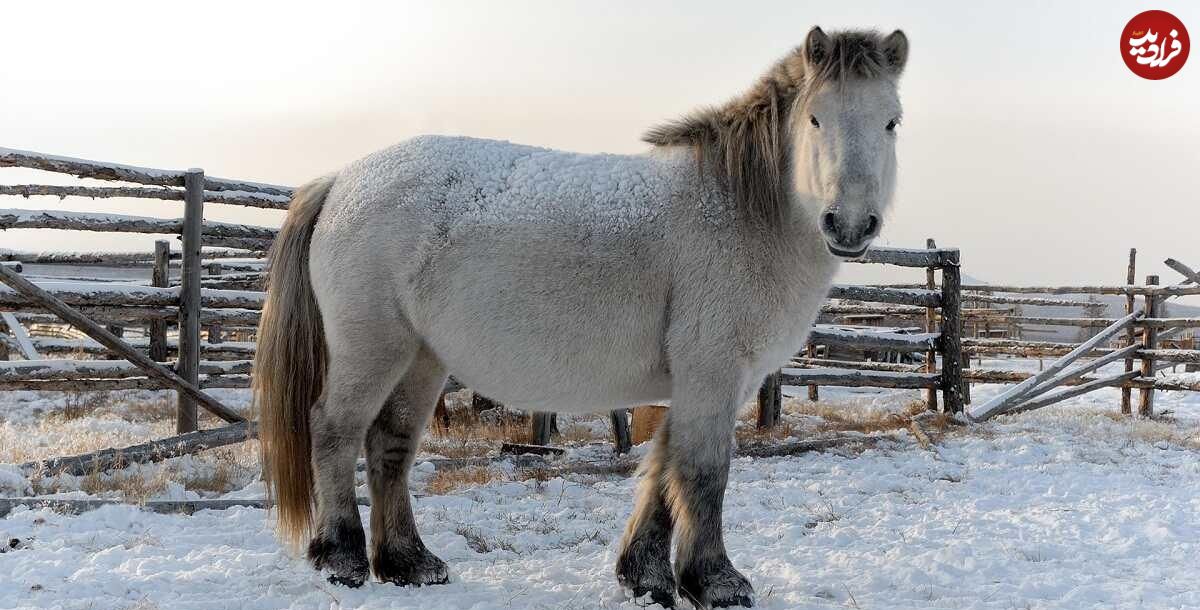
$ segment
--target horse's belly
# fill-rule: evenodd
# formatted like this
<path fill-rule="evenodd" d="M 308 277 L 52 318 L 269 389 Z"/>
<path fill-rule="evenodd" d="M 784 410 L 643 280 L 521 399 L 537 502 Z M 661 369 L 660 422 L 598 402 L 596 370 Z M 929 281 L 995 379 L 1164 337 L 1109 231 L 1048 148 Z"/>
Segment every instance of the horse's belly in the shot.
<path fill-rule="evenodd" d="M 457 266 L 456 273 L 441 275 L 418 298 L 414 320 L 418 331 L 456 379 L 479 393 L 515 408 L 562 411 L 597 411 L 668 398 L 670 385 L 665 354 L 666 293 L 663 281 L 631 269 L 581 265 L 517 265 L 494 256 L 477 258 L 473 266 Z"/>
<path fill-rule="evenodd" d="M 669 399 L 670 376 L 660 363 L 659 350 L 648 342 L 639 349 L 616 351 L 594 348 L 595 343 L 577 343 L 578 337 L 567 340 L 562 337 L 520 337 L 507 336 L 441 337 L 428 340 L 453 376 L 466 387 L 512 408 L 564 412 L 594 412 Z"/>

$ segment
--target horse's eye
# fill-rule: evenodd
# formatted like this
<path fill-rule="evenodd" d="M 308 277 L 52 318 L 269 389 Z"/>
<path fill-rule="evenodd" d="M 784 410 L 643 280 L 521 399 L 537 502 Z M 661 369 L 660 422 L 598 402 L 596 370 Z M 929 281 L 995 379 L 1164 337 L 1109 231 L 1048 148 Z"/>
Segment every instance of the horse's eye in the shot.
<path fill-rule="evenodd" d="M 820 124 L 816 118 L 812 115 L 810 115 L 810 122 L 813 127 L 818 128 L 820 127 Z"/>
<path fill-rule="evenodd" d="M 899 123 L 897 119 L 892 119 L 894 120 L 889 121 L 886 126 L 886 130 L 890 132 L 894 132 Z"/>

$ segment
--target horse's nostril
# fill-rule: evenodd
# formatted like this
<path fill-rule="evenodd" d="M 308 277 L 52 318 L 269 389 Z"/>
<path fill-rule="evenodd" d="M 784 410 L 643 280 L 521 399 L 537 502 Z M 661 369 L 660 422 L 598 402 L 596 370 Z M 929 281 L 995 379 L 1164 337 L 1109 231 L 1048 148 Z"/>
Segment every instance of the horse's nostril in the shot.
<path fill-rule="evenodd" d="M 866 233 L 868 236 L 872 236 L 877 233 L 880 225 L 879 217 L 874 214 L 870 214 L 868 218 L 868 223 L 866 229 Z"/>
<path fill-rule="evenodd" d="M 822 217 L 822 228 L 828 233 L 832 233 L 836 234 L 837 230 L 837 222 L 836 215 L 832 212 L 825 212 Z"/>

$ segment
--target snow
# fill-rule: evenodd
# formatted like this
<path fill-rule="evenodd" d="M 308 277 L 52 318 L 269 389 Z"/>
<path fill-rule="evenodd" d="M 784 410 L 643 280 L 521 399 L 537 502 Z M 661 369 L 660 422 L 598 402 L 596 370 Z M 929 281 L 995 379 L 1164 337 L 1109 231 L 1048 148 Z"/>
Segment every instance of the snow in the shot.
<path fill-rule="evenodd" d="M 1120 391 L 1106 389 L 1039 411 L 954 430 L 924 451 L 905 430 L 882 434 L 882 441 L 858 453 L 815 453 L 779 458 L 734 460 L 726 496 L 725 539 L 732 560 L 756 585 L 759 607 L 778 609 L 861 608 L 1013 609 L 1017 608 L 1199 608 L 1200 544 L 1200 393 L 1159 392 L 1157 408 L 1171 415 L 1154 421 L 1113 417 Z M 637 481 L 619 477 L 568 477 L 539 481 L 507 478 L 440 496 L 423 493 L 433 465 L 424 461 L 414 469 L 415 513 L 427 546 L 451 565 L 451 584 L 417 589 L 372 583 L 355 590 L 332 586 L 274 539 L 268 512 L 246 508 L 201 512 L 191 516 L 153 514 L 128 506 L 108 506 L 77 517 L 20 507 L 0 523 L 0 538 L 18 540 L 16 549 L 0 554 L 0 608 L 474 608 L 639 608 L 617 586 L 611 570 Z M 851 410 L 898 411 L 921 392 L 822 387 L 822 400 Z M 31 404 L 53 411 L 54 399 L 29 392 L 0 397 L 0 426 L 18 426 Z M 15 495 L 23 480 L 11 467 L 0 467 L 0 494 Z M 253 482 L 228 498 L 262 497 L 261 482 Z M 974 401 L 984 401 L 1005 386 L 972 387 Z M 603 448 L 588 447 L 569 454 L 599 459 Z M 1036 370 L 1036 361 L 1006 362 L 1009 368 Z M 244 392 L 230 391 L 224 398 L 236 404 Z M 194 493 L 168 488 L 163 497 Z"/>

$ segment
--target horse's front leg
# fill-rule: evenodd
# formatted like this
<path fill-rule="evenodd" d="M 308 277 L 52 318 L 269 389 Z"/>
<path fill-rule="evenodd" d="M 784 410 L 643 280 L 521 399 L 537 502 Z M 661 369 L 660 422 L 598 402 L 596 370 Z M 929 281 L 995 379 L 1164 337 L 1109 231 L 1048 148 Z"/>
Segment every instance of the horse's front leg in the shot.
<path fill-rule="evenodd" d="M 636 597 L 649 594 L 652 601 L 666 608 L 674 607 L 676 584 L 670 561 L 673 518 L 664 498 L 666 461 L 669 442 L 669 424 L 665 422 L 656 433 L 653 448 L 643 459 L 640 468 L 641 480 L 633 513 L 627 525 L 616 567 L 618 581 Z"/>
<path fill-rule="evenodd" d="M 679 593 L 700 608 L 739 606 L 753 607 L 754 591 L 749 581 L 734 568 L 727 555 L 723 540 L 722 519 L 723 501 L 733 449 L 733 431 L 737 410 L 749 396 L 748 385 L 737 372 L 728 370 L 677 378 L 668 419 L 669 431 L 666 447 L 665 497 L 674 519 L 676 546 L 675 572 Z"/>

